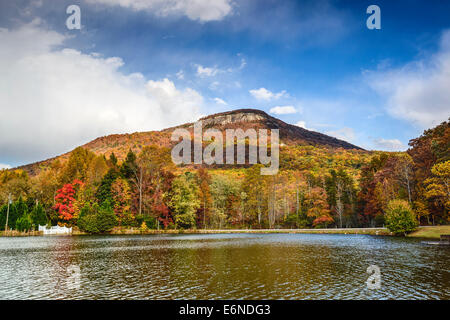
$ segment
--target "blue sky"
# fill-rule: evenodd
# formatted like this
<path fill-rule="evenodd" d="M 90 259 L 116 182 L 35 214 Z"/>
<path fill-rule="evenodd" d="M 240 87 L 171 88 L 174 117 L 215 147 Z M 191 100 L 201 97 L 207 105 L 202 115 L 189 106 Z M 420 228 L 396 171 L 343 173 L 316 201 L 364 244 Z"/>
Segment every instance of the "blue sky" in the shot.
<path fill-rule="evenodd" d="M 0 167 L 14 166 L 58 155 L 99 136 L 115 133 L 155 130 L 193 120 L 203 115 L 240 108 L 259 108 L 287 122 L 344 139 L 367 149 L 386 150 L 405 150 L 409 139 L 416 137 L 424 130 L 446 120 L 450 115 L 450 1 L 320 1 L 157 0 L 106 0 L 60 1 L 0 1 L 0 65 L 4 72 L 0 79 L 0 105 L 2 113 L 0 131 Z M 66 9 L 72 3 L 81 8 L 81 30 L 68 30 L 65 24 L 67 18 Z M 377 4 L 381 10 L 381 30 L 369 30 L 366 26 L 367 6 Z"/>

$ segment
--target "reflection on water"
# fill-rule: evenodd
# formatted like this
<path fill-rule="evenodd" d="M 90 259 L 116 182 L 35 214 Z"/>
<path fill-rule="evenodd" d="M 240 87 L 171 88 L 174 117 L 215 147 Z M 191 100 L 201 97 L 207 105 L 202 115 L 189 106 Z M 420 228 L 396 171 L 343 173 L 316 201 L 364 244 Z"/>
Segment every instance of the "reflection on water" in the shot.
<path fill-rule="evenodd" d="M 0 299 L 269 299 L 450 299 L 450 247 L 425 246 L 415 239 L 407 239 L 358 235 L 282 234 L 221 234 L 217 235 L 173 235 L 5 238 L 0 238 Z M 371 290 L 367 288 L 366 281 L 370 275 L 365 272 L 369 265 L 377 265 L 381 270 L 381 290 Z M 79 287 L 70 286 L 68 279 L 73 265 L 81 271 Z"/>

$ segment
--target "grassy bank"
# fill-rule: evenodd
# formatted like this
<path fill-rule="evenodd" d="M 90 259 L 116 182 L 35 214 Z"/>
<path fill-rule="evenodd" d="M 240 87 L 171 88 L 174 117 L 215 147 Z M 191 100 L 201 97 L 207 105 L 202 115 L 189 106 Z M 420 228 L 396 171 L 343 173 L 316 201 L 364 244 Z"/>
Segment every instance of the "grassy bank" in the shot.
<path fill-rule="evenodd" d="M 150 230 L 142 231 L 138 228 L 123 228 L 115 227 L 111 233 L 112 234 L 211 234 L 234 233 L 261 233 L 265 234 L 270 233 L 304 233 L 327 234 L 358 234 L 381 235 L 389 235 L 390 233 L 386 228 L 348 228 L 338 229 L 334 228 L 324 229 L 192 229 L 182 230 L 184 229 L 176 230 Z"/>
<path fill-rule="evenodd" d="M 355 234 L 378 235 L 393 235 L 385 228 L 350 228 L 306 229 L 205 229 L 190 229 L 186 230 L 182 229 L 174 230 L 175 229 L 165 230 L 154 230 L 150 229 L 143 232 L 140 228 L 134 228 L 116 227 L 108 234 L 117 235 L 127 235 L 150 234 L 212 234 L 235 233 L 256 233 L 264 234 L 273 233 L 292 233 L 315 234 Z M 444 226 L 433 226 L 421 227 L 415 232 L 407 236 L 409 237 L 435 239 L 439 239 L 441 234 L 450 234 L 450 225 Z M 6 233 L 4 231 L 0 231 L 0 236 L 20 237 L 27 236 L 37 236 L 42 235 L 42 232 L 35 231 L 31 232 L 20 232 L 13 230 Z M 74 228 L 73 235 L 87 235 L 77 229 L 79 228 Z"/>
<path fill-rule="evenodd" d="M 447 225 L 443 226 L 437 226 L 421 227 L 416 231 L 408 235 L 408 237 L 424 238 L 435 239 L 439 239 L 441 234 L 450 234 L 450 225 Z"/>
<path fill-rule="evenodd" d="M 37 231 L 22 232 L 14 230 L 8 230 L 7 232 L 3 231 L 0 231 L 0 237 L 19 237 L 34 236 L 38 236 L 43 235 L 43 232 Z"/>
<path fill-rule="evenodd" d="M 214 229 L 167 230 L 148 230 L 143 232 L 138 228 L 131 229 L 129 228 L 122 228 L 116 227 L 110 234 L 210 234 L 233 233 L 293 233 L 316 234 L 355 234 L 378 235 L 394 235 L 385 228 L 346 228 L 338 229 L 340 228 L 317 229 L 220 229 L 222 230 Z M 450 225 L 446 226 L 431 226 L 421 227 L 415 232 L 407 236 L 412 237 L 434 239 L 439 239 L 441 234 L 450 234 Z"/>

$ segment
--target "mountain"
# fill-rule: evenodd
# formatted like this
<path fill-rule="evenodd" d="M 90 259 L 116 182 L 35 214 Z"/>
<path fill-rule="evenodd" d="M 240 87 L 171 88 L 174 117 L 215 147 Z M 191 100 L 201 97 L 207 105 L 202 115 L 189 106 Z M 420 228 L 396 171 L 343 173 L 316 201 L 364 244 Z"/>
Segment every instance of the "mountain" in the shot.
<path fill-rule="evenodd" d="M 328 148 L 338 148 L 364 150 L 359 147 L 342 140 L 286 123 L 279 119 L 275 118 L 260 110 L 254 109 L 239 109 L 232 111 L 214 114 L 201 118 L 204 130 L 214 127 L 219 130 L 234 129 L 240 128 L 246 130 L 250 128 L 259 129 L 279 129 L 281 143 L 288 145 L 310 145 Z M 193 122 L 158 131 L 138 132 L 130 134 L 114 134 L 98 138 L 82 146 L 83 147 L 97 154 L 103 154 L 108 157 L 113 152 L 120 161 L 125 158 L 126 154 L 130 148 L 137 154 L 141 151 L 144 146 L 154 144 L 161 146 L 168 147 L 174 145 L 170 138 L 173 131 L 178 128 L 185 128 L 191 131 L 193 130 Z M 41 165 L 46 165 L 57 159 L 64 161 L 70 155 L 70 151 L 60 156 L 53 158 L 19 167 L 19 169 L 23 169 L 32 175 L 36 173 Z"/>

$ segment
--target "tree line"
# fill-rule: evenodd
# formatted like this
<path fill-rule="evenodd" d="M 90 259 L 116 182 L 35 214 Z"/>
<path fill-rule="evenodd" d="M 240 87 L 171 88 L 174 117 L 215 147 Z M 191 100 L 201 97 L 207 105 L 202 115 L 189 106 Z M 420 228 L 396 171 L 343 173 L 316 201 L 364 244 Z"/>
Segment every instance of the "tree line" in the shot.
<path fill-rule="evenodd" d="M 38 225 L 58 223 L 76 227 L 88 233 L 104 233 L 115 227 L 150 229 L 191 228 L 215 229 L 232 228 L 290 228 L 369 227 L 398 224 L 390 218 L 402 216 L 411 230 L 417 222 L 423 225 L 446 224 L 450 222 L 449 210 L 450 206 L 450 135 L 449 122 L 445 122 L 435 128 L 425 131 L 423 135 L 410 141 L 410 149 L 406 152 L 369 152 L 308 146 L 283 146 L 280 150 L 280 170 L 277 175 L 265 176 L 260 174 L 261 165 L 214 168 L 177 166 L 172 163 L 169 149 L 153 145 L 145 146 L 138 155 L 130 149 L 125 158 L 119 161 L 113 152 L 107 157 L 80 147 L 71 152 L 66 161 L 56 160 L 40 169 L 38 174 L 30 177 L 24 170 L 4 170 L 0 172 L 0 229 L 5 229 L 7 216 L 9 228 L 24 231 L 36 229 Z M 13 200 L 8 205 L 9 195 Z"/>

